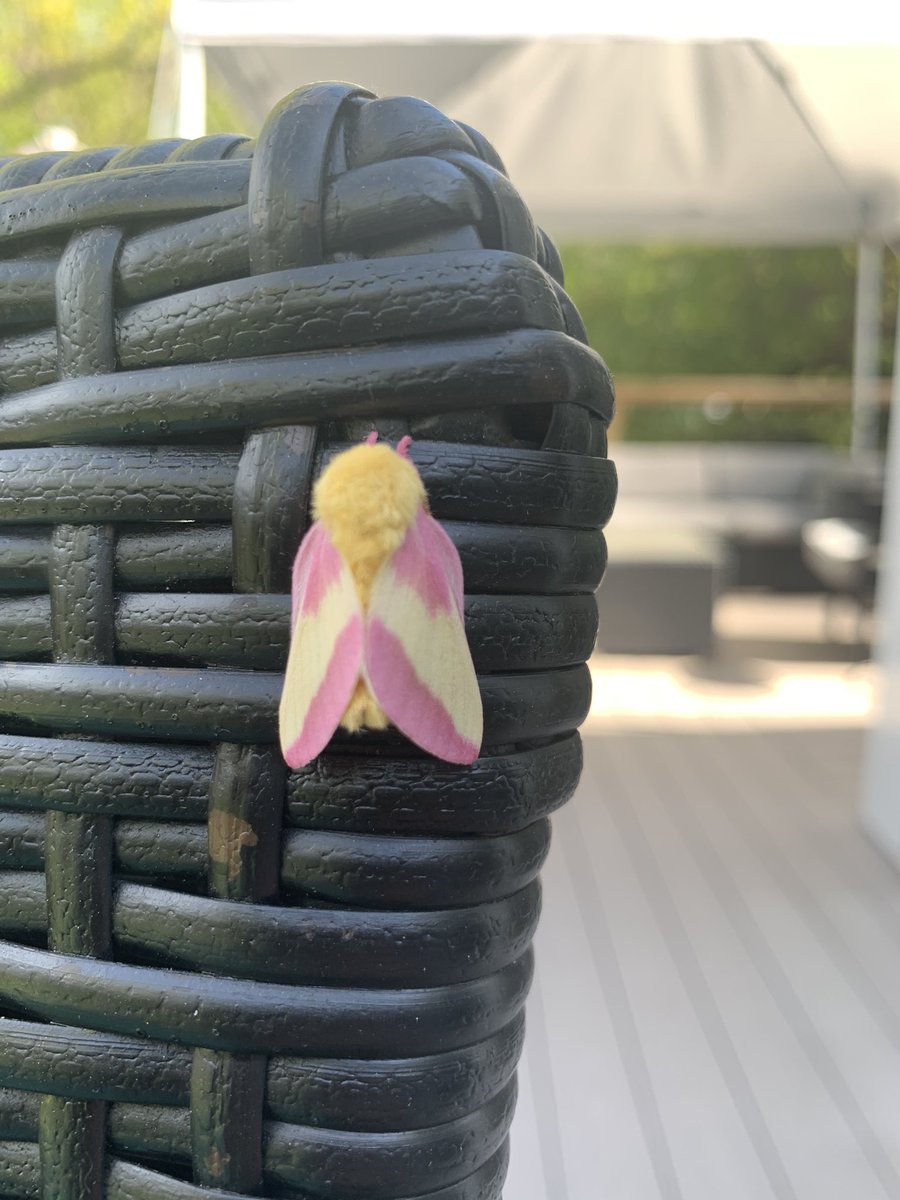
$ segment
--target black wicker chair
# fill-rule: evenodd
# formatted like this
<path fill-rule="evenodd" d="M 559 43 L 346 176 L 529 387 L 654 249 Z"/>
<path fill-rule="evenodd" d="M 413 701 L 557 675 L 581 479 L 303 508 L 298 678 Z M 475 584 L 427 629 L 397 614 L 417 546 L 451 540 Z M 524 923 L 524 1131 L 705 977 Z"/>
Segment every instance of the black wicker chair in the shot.
<path fill-rule="evenodd" d="M 298 90 L 274 111 L 257 142 L 226 136 L 9 160 L 0 168 L 0 965 L 0 1196 L 72 1200 L 217 1200 L 248 1194 L 311 1200 L 492 1200 L 502 1191 L 539 897 L 537 875 L 549 843 L 548 815 L 572 794 L 582 765 L 577 727 L 588 710 L 595 602 L 616 478 L 604 451 L 612 385 L 561 285 L 560 264 L 481 136 L 411 98 L 376 100 L 358 87 L 327 83 Z M 374 428 L 392 440 L 408 432 L 435 512 L 460 550 L 467 582 L 467 629 L 485 701 L 483 756 L 469 769 L 440 764 L 393 734 L 341 737 L 306 771 L 287 772 L 273 739 L 287 635 L 289 564 L 305 527 L 310 483 L 328 457 Z"/>

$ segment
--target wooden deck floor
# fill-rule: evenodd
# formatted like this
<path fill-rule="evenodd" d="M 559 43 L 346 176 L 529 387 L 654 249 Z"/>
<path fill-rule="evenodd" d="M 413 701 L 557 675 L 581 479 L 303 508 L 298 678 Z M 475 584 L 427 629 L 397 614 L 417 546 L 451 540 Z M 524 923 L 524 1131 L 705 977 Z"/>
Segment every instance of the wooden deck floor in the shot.
<path fill-rule="evenodd" d="M 538 963 L 505 1200 L 898 1200 L 900 1196 L 900 879 L 860 834 L 854 822 L 863 721 L 783 728 L 733 715 L 722 723 L 694 721 L 647 729 L 601 717 L 587 731 L 585 772 L 577 798 L 556 818 L 554 845 L 544 876 L 545 909 L 537 941 Z"/>

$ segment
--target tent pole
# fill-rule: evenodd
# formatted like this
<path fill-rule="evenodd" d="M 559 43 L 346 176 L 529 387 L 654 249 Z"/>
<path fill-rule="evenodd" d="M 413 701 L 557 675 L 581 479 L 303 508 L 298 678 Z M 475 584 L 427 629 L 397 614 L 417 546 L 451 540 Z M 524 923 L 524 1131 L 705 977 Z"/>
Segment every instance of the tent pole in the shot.
<path fill-rule="evenodd" d="M 885 478 L 884 509 L 881 536 L 881 555 L 875 613 L 877 680 L 878 687 L 876 712 L 866 738 L 863 776 L 861 821 L 876 846 L 900 869 L 900 790 L 896 784 L 900 774 L 900 309 L 898 305 Z"/>
<path fill-rule="evenodd" d="M 148 139 L 167 138 L 174 136 L 176 126 L 179 95 L 178 83 L 181 58 L 181 43 L 168 25 L 164 30 L 161 41 L 148 124 Z"/>
<path fill-rule="evenodd" d="M 176 136 L 192 139 L 203 136 L 206 132 L 206 71 L 205 48 L 201 45 L 183 42 L 180 45 L 180 72 Z"/>
<path fill-rule="evenodd" d="M 879 372 L 880 328 L 883 250 L 880 242 L 873 240 L 861 240 L 858 245 L 853 360 L 851 453 L 853 457 L 864 456 L 877 447 L 878 427 L 877 384 Z"/>

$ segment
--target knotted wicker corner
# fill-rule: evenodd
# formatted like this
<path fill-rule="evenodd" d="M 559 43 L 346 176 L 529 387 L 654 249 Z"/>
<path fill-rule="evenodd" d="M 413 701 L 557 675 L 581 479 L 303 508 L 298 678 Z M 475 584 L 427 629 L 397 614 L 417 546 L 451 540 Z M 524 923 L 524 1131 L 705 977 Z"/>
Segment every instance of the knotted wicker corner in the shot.
<path fill-rule="evenodd" d="M 587 710 L 603 537 L 616 486 L 604 445 L 613 392 L 562 285 L 558 260 L 481 136 L 416 100 L 376 100 L 359 88 L 328 83 L 299 90 L 274 110 L 258 141 L 219 137 L 8 160 L 0 169 L 0 1033 L 0 1196 L 63 1200 L 196 1200 L 256 1195 L 312 1200 L 494 1200 L 501 1195 L 539 896 L 537 875 L 549 843 L 548 815 L 572 794 L 581 766 L 578 726 Z M 431 761 L 395 734 L 340 737 L 308 770 L 287 772 L 273 739 L 288 630 L 288 566 L 307 522 L 310 487 L 324 460 L 374 427 L 391 440 L 409 432 L 435 516 L 446 524 L 465 565 L 467 629 L 485 701 L 485 751 L 471 769 Z"/>

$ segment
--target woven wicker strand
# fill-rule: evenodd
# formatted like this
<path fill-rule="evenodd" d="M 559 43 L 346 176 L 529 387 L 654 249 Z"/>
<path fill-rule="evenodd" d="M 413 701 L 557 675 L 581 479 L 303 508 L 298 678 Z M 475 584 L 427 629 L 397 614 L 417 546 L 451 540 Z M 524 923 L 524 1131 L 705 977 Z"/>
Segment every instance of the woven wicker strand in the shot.
<path fill-rule="evenodd" d="M 575 790 L 582 763 L 577 728 L 590 706 L 589 656 L 616 474 L 605 454 L 613 387 L 561 285 L 561 265 L 481 135 L 411 98 L 380 100 L 349 84 L 319 84 L 298 90 L 275 109 L 257 141 L 223 136 L 6 160 L 0 177 L 0 1197 L 39 1200 L 226 1200 L 251 1195 L 301 1200 L 500 1200 L 506 1163 L 550 816 Z M 395 733 L 338 737 L 306 770 L 287 772 L 275 743 L 276 714 L 288 636 L 290 562 L 307 524 L 311 483 L 327 461 L 375 426 L 390 441 L 409 432 L 432 507 L 460 551 L 466 579 L 466 625 L 485 705 L 485 746 L 471 769 L 429 760 Z"/>

